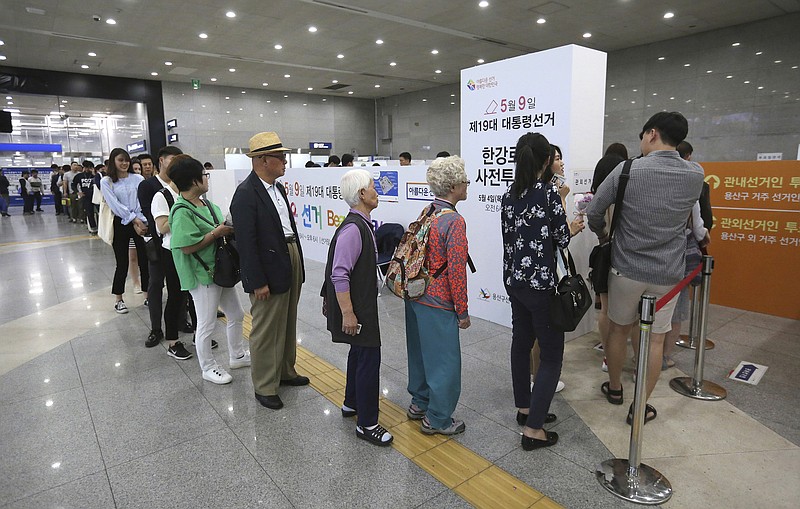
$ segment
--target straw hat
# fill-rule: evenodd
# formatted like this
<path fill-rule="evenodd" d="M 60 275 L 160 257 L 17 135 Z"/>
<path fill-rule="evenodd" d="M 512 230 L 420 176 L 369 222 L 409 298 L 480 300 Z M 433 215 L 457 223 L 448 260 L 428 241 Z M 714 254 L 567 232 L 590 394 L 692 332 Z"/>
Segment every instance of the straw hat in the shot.
<path fill-rule="evenodd" d="M 252 158 L 269 153 L 290 151 L 291 149 L 284 147 L 276 132 L 263 132 L 255 135 L 249 140 L 249 148 L 250 150 L 246 155 Z"/>

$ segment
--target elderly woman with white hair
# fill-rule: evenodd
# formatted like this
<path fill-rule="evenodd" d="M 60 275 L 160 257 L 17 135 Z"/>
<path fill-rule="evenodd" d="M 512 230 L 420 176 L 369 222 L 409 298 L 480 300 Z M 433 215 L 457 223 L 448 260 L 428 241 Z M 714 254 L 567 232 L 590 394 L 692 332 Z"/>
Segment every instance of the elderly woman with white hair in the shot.
<path fill-rule="evenodd" d="M 465 422 L 451 418 L 461 393 L 461 356 L 458 330 L 470 327 L 467 300 L 466 266 L 468 262 L 468 249 L 465 220 L 455 209 L 456 204 L 467 197 L 468 180 L 463 159 L 457 156 L 436 158 L 427 171 L 427 181 L 435 197 L 434 201 L 422 211 L 421 217 L 432 212 L 432 220 L 426 252 L 430 274 L 440 274 L 432 279 L 423 296 L 414 301 L 407 299 L 405 308 L 409 382 L 407 388 L 413 399 L 407 413 L 410 419 L 422 420 L 421 431 L 427 434 L 455 435 L 465 430 Z"/>
<path fill-rule="evenodd" d="M 379 372 L 381 359 L 377 299 L 377 246 L 370 214 L 378 205 L 378 196 L 371 174 L 365 170 L 350 170 L 342 177 L 340 185 L 341 195 L 351 208 L 348 214 L 336 231 L 330 244 L 325 272 L 325 280 L 321 294 L 323 298 L 323 312 L 327 318 L 327 328 L 331 333 L 333 342 L 350 344 L 347 366 L 345 397 L 341 410 L 343 417 L 357 416 L 356 436 L 376 445 L 388 446 L 394 437 L 378 423 L 379 403 Z"/>

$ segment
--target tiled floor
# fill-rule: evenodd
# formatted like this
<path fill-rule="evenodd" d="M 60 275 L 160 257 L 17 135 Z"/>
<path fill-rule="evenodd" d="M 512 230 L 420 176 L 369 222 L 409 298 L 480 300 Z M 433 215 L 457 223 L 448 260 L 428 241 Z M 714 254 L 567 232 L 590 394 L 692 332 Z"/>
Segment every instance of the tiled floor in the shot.
<path fill-rule="evenodd" d="M 378 449 L 355 439 L 352 420 L 342 420 L 336 407 L 311 387 L 282 390 L 286 408 L 273 413 L 255 403 L 248 369 L 233 371 L 234 383 L 222 387 L 203 382 L 195 359 L 179 362 L 167 357 L 164 348 L 145 349 L 143 343 L 148 331 L 148 316 L 140 295 L 125 295 L 132 312 L 121 316 L 113 312 L 109 286 L 113 268 L 112 250 L 99 240 L 87 238 L 85 228 L 48 214 L 0 220 L 0 508 L 304 507 L 470 507 L 470 503 L 395 449 Z M 708 336 L 718 345 L 706 355 L 705 377 L 729 390 L 726 401 L 700 403 L 669 390 L 667 379 L 692 371 L 692 351 L 676 349 L 677 367 L 665 372 L 652 400 L 660 415 L 644 429 L 643 461 L 659 469 L 673 484 L 674 496 L 664 507 L 683 508 L 795 507 L 800 494 L 800 325 L 795 321 L 712 306 Z M 560 417 L 552 427 L 561 435 L 557 447 L 526 453 L 519 447 L 519 429 L 515 422 L 508 369 L 509 329 L 476 319 L 462 335 L 463 369 L 462 395 L 456 415 L 467 422 L 467 431 L 455 440 L 567 508 L 633 508 L 604 491 L 594 479 L 594 465 L 613 456 L 627 457 L 630 428 L 623 422 L 627 406 L 609 406 L 597 388 L 604 379 L 594 332 L 567 343 L 563 377 L 568 387 L 556 397 L 551 410 Z M 408 405 L 402 302 L 388 294 L 379 299 L 383 341 L 382 389 L 386 398 L 397 405 Z M 309 262 L 299 327 L 301 345 L 338 368 L 345 369 L 346 347 L 330 343 L 317 296 L 322 277 L 322 264 Z M 724 377 L 741 359 L 770 366 L 758 387 L 730 381 Z M 465 484 L 457 489 L 480 500 L 480 493 Z M 628 367 L 625 390 L 629 401 L 634 391 Z M 226 359 L 225 342 L 220 341 L 217 358 Z"/>

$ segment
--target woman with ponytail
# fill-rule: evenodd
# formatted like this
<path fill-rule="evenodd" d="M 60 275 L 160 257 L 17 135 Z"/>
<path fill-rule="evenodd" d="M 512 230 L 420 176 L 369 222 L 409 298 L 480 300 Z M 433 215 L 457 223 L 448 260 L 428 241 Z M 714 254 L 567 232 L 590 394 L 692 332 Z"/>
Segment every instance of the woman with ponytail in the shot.
<path fill-rule="evenodd" d="M 516 148 L 516 165 L 514 181 L 502 198 L 501 219 L 504 252 L 503 279 L 512 307 L 512 336 L 511 359 L 513 389 L 518 423 L 525 426 L 521 442 L 523 449 L 528 450 L 555 445 L 558 439 L 556 432 L 546 432 L 543 428 L 561 371 L 564 347 L 564 334 L 550 327 L 549 306 L 557 282 L 556 269 L 556 248 L 567 248 L 571 236 L 583 230 L 583 222 L 580 216 L 569 225 L 557 187 L 552 182 L 553 149 L 544 135 L 537 133 L 527 133 L 519 139 Z M 530 355 L 534 342 L 538 342 L 541 352 L 541 362 L 532 391 L 530 385 Z"/>

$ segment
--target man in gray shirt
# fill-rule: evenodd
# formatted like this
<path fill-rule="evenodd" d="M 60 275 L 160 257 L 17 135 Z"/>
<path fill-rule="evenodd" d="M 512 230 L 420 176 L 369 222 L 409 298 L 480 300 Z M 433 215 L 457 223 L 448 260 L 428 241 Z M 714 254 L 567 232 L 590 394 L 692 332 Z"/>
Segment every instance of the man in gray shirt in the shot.
<path fill-rule="evenodd" d="M 651 116 L 640 133 L 642 157 L 633 161 L 619 219 L 615 230 L 612 251 L 612 268 L 609 275 L 609 304 L 610 336 L 606 351 L 609 379 L 601 388 L 611 404 L 623 404 L 621 374 L 626 355 L 628 335 L 638 318 L 638 304 L 642 295 L 647 294 L 660 298 L 682 279 L 684 274 L 686 241 L 685 229 L 692 207 L 700 195 L 704 177 L 702 168 L 698 164 L 681 159 L 675 148 L 688 134 L 688 122 L 679 112 L 661 112 Z M 614 204 L 624 163 L 620 163 L 598 189 L 587 210 L 588 225 L 604 243 L 607 239 L 609 226 L 605 221 L 606 208 Z M 648 362 L 647 393 L 648 399 L 656 384 L 661 370 L 664 337 L 671 327 L 670 323 L 677 298 L 673 299 L 655 314 Z M 655 419 L 656 410 L 648 404 L 645 421 Z"/>

